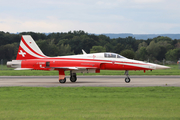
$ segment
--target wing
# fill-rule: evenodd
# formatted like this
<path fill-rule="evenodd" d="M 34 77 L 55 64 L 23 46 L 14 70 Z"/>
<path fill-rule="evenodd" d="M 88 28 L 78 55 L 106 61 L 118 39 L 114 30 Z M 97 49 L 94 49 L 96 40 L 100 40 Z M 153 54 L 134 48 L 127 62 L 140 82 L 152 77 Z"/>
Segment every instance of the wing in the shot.
<path fill-rule="evenodd" d="M 13 69 L 16 70 L 33 70 L 33 68 L 15 68 L 17 69 Z"/>

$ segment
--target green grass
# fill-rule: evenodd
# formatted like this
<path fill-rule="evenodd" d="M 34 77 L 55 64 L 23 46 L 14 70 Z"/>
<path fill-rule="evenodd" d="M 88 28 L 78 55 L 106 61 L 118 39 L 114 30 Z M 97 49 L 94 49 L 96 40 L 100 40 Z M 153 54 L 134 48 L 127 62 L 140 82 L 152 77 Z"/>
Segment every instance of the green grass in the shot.
<path fill-rule="evenodd" d="M 4 65 L 2 69 L 0 69 L 0 76 L 47 76 L 52 75 L 50 76 L 58 75 L 58 72 L 56 71 L 43 71 L 31 70 L 33 71 L 29 70 L 25 70 L 19 71 L 11 69 L 13 68 L 8 68 L 5 66 Z M 132 75 L 180 75 L 180 70 L 178 65 L 170 65 L 171 68 L 170 69 L 160 70 L 146 71 L 146 73 L 143 72 L 145 71 L 129 71 L 129 74 Z M 124 75 L 124 71 L 107 70 L 101 70 L 101 73 L 94 73 L 84 74 L 87 75 Z M 66 71 L 66 75 L 68 75 L 71 73 L 68 71 Z M 78 75 L 84 75 L 79 73 Z"/>
<path fill-rule="evenodd" d="M 31 87 L 0 87 L 0 120 L 11 120 L 18 119 L 16 120 L 24 119 L 48 119 L 55 120 L 53 119 L 61 120 L 59 119 L 79 120 L 84 119 L 88 120 L 103 119 L 113 119 L 111 120 L 119 119 L 148 120 L 152 120 L 156 119 L 159 120 L 180 119 L 180 87 L 139 87 L 135 88 L 117 87 L 55 87 L 51 88 Z"/>

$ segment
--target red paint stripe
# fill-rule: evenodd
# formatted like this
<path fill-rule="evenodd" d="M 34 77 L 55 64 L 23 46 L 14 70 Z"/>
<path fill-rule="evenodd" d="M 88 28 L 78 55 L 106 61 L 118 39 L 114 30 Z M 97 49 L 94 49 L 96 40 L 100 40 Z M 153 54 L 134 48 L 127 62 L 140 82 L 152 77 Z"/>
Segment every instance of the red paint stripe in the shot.
<path fill-rule="evenodd" d="M 34 53 L 37 55 L 39 55 L 41 57 L 47 57 L 45 56 L 44 56 L 38 53 L 31 48 L 25 41 L 23 37 L 21 39 L 22 41 L 28 49 L 29 49 Z"/>

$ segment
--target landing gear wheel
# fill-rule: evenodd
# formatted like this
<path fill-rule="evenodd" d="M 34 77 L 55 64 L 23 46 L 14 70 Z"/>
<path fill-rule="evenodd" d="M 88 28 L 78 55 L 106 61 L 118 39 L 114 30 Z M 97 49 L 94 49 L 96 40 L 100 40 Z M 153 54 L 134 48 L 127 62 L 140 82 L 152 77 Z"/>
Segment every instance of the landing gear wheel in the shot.
<path fill-rule="evenodd" d="M 70 79 L 71 82 L 76 82 L 77 78 L 76 76 L 71 76 Z"/>
<path fill-rule="evenodd" d="M 125 80 L 126 83 L 129 83 L 130 82 L 130 78 L 128 77 L 126 77 Z"/>
<path fill-rule="evenodd" d="M 70 81 L 72 82 L 76 82 L 77 79 L 76 74 L 77 73 L 72 73 L 71 71 Z"/>
<path fill-rule="evenodd" d="M 66 78 L 62 79 L 60 79 L 59 82 L 61 83 L 65 83 L 66 82 Z"/>

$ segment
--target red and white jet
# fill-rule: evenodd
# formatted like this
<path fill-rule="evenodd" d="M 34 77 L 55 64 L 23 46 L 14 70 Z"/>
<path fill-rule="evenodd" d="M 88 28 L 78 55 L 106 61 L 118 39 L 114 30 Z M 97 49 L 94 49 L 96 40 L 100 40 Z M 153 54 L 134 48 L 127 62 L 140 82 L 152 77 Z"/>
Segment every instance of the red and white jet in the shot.
<path fill-rule="evenodd" d="M 33 39 L 30 35 L 23 35 L 22 37 L 17 55 L 16 60 L 8 61 L 6 66 L 11 67 L 16 69 L 14 70 L 45 70 L 49 71 L 51 70 L 55 70 L 59 71 L 59 81 L 60 83 L 64 83 L 66 82 L 65 71 L 70 71 L 70 81 L 72 82 L 76 82 L 77 78 L 75 74 L 79 72 L 82 73 L 100 73 L 100 70 L 125 70 L 125 74 L 127 77 L 125 78 L 125 82 L 128 83 L 130 82 L 130 78 L 128 76 L 128 71 L 131 70 L 142 70 L 145 72 L 146 70 L 165 69 L 169 68 L 170 67 L 155 64 L 151 63 L 148 63 L 140 61 L 129 59 L 122 56 L 118 54 L 114 53 L 107 52 L 103 53 L 98 53 L 88 54 L 83 50 L 82 49 L 83 54 L 81 55 L 59 56 L 61 57 L 49 57 L 43 54 Z"/>

